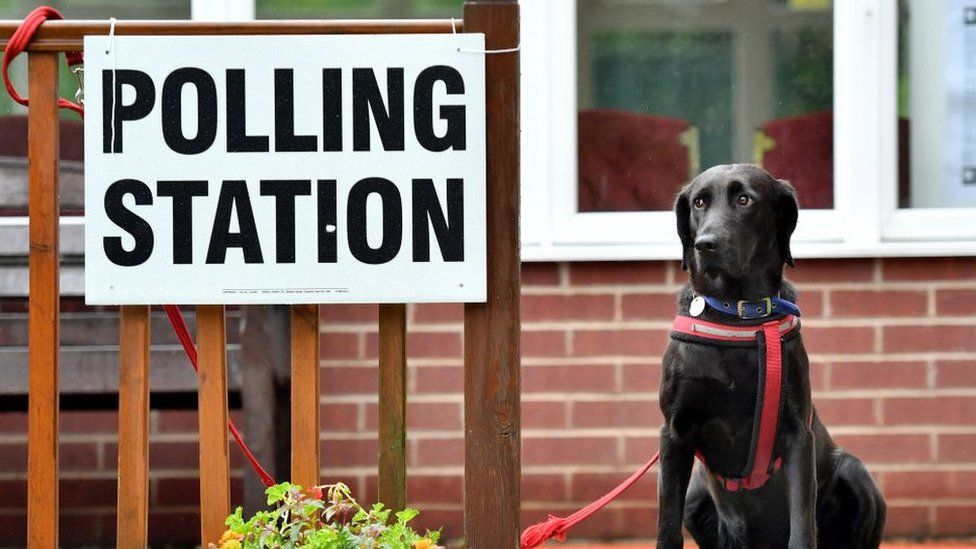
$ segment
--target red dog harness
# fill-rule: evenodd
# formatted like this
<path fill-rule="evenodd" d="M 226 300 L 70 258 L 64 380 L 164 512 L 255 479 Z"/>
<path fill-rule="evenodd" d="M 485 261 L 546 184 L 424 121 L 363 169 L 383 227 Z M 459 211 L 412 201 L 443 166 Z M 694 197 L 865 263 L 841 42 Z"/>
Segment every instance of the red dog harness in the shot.
<path fill-rule="evenodd" d="M 680 315 L 674 319 L 671 338 L 694 343 L 723 346 L 756 345 L 760 347 L 760 360 L 764 362 L 764 368 L 760 369 L 759 386 L 757 393 L 758 431 L 753 433 L 754 445 L 751 452 L 751 470 L 738 478 L 725 478 L 712 473 L 729 491 L 760 489 L 781 466 L 781 458 L 772 459 L 778 425 L 782 392 L 782 342 L 785 337 L 797 333 L 800 319 L 793 315 L 765 322 L 758 326 L 747 326 L 720 324 Z M 697 458 L 707 467 L 703 455 L 696 451 Z"/>

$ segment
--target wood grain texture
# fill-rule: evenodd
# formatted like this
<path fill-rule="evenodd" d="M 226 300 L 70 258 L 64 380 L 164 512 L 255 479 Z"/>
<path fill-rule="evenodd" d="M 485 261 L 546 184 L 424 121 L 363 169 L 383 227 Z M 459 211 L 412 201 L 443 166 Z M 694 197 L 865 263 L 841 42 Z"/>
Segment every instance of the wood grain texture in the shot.
<path fill-rule="evenodd" d="M 402 511 L 406 504 L 406 382 L 406 304 L 384 304 L 379 306 L 379 406 L 378 410 L 379 430 L 379 448 L 378 499 L 389 508 Z"/>
<path fill-rule="evenodd" d="M 304 304 L 291 306 L 291 482 L 307 488 L 319 484 L 320 391 L 319 360 L 319 319 L 318 306 L 313 304 Z"/>
<path fill-rule="evenodd" d="M 57 101 L 58 83 L 58 56 L 54 53 L 33 53 L 28 58 L 29 88 L 31 92 L 28 124 L 29 182 L 29 321 L 28 488 L 28 548 L 54 548 L 58 545 L 58 383 L 59 313 L 59 212 L 58 208 L 59 134 Z"/>
<path fill-rule="evenodd" d="M 498 549 L 518 547 L 520 500 L 520 329 L 519 308 L 520 286 L 519 208 L 519 53 L 486 54 L 487 172 L 487 303 L 466 304 L 464 318 L 465 487 L 464 500 L 465 537 L 471 549 Z M 515 0 L 465 2 L 464 17 L 467 32 L 485 32 L 487 49 L 506 49 L 519 45 L 519 6 Z"/>
<path fill-rule="evenodd" d="M 150 333 L 150 306 L 133 305 L 120 307 L 119 352 L 119 414 L 117 548 L 146 547 L 148 543 L 148 496 L 149 492 L 148 473 L 149 389 Z"/>
<path fill-rule="evenodd" d="M 225 318 L 223 306 L 208 305 L 197 307 L 199 382 L 198 400 L 200 452 L 201 537 L 203 546 L 218 540 L 225 529 L 224 521 L 230 513 L 230 502 L 228 438 L 227 365 Z"/>
<path fill-rule="evenodd" d="M 328 34 L 402 34 L 453 33 L 451 20 L 418 20 L 285 20 L 224 23 L 213 22 L 162 21 L 119 20 L 115 30 L 117 35 L 255 35 Z M 108 35 L 109 22 L 105 20 L 93 21 L 72 21 L 58 20 L 45 22 L 27 49 L 31 51 L 73 51 L 82 49 L 82 40 L 85 35 Z M 21 21 L 0 21 L 0 49 L 5 48 L 8 39 L 17 28 Z M 455 22 L 458 33 L 463 30 L 463 24 L 460 20 Z"/>

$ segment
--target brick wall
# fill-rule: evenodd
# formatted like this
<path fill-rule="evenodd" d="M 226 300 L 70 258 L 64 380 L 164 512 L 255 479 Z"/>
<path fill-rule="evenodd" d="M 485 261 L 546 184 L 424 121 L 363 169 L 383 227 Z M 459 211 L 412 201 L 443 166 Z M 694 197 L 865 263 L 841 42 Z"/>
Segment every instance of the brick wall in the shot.
<path fill-rule="evenodd" d="M 889 536 L 976 536 L 976 318 L 976 258 L 954 259 L 802 260 L 787 274 L 800 286 L 804 339 L 810 355 L 815 404 L 837 441 L 862 457 L 877 478 L 889 502 Z M 624 262 L 523 265 L 523 408 L 523 523 L 571 512 L 612 488 L 655 452 L 661 416 L 657 403 L 661 353 L 674 309 L 674 294 L 686 277 L 674 262 Z M 423 510 L 424 523 L 444 526 L 447 537 L 460 537 L 462 488 L 461 305 L 425 305 L 409 307 L 408 501 Z M 365 500 L 376 498 L 376 306 L 329 306 L 322 309 L 324 468 L 327 479 L 346 481 Z M 72 540 L 111 539 L 114 522 L 115 416 L 107 412 L 66 413 L 62 421 L 62 538 Z M 154 412 L 152 420 L 152 537 L 186 542 L 196 537 L 195 416 L 192 412 Z M 24 521 L 25 419 L 22 414 L 0 413 L 0 542 L 23 540 Z M 654 473 L 576 531 L 579 537 L 625 538 L 654 536 L 656 521 Z M 237 461 L 235 479 L 246 474 Z"/>

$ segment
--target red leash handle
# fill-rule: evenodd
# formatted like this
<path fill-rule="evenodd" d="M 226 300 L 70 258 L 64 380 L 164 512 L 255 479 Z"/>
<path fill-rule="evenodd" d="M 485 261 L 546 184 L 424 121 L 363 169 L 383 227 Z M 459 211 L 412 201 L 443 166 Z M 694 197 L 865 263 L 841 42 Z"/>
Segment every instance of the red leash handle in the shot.
<path fill-rule="evenodd" d="M 8 73 L 9 65 L 15 57 L 25 50 L 42 24 L 49 19 L 62 20 L 63 16 L 56 10 L 48 6 L 41 6 L 30 12 L 8 41 L 2 60 L 2 75 L 5 86 L 10 96 L 18 103 L 28 107 L 29 99 L 20 95 L 13 86 Z M 196 348 L 180 309 L 174 305 L 164 305 L 164 309 L 188 359 L 196 372 L 198 368 Z M 276 482 L 259 463 L 244 441 L 233 421 L 229 419 L 228 426 L 231 434 L 255 472 L 266 486 L 273 486 Z M 67 108 L 76 112 L 84 118 L 83 106 L 59 97 L 59 108 Z M 66 52 L 67 63 L 70 67 L 83 63 L 82 51 Z"/>
<path fill-rule="evenodd" d="M 567 531 L 580 522 L 588 518 L 601 509 L 625 491 L 646 473 L 659 459 L 659 453 L 655 453 L 651 459 L 622 483 L 611 491 L 592 503 L 567 517 L 557 517 L 552 515 L 545 521 L 526 528 L 520 536 L 520 549 L 532 549 L 554 537 L 560 541 L 565 541 Z"/>
<path fill-rule="evenodd" d="M 20 95 L 13 86 L 8 74 L 9 66 L 13 59 L 26 49 L 34 35 L 43 23 L 51 19 L 60 20 L 64 17 L 55 9 L 48 6 L 40 6 L 29 13 L 10 38 L 4 51 L 2 62 L 2 75 L 6 89 L 13 100 L 24 106 L 28 106 L 29 99 Z M 59 97 L 58 104 L 59 108 L 66 108 L 74 111 L 83 117 L 83 106 Z M 68 67 L 83 63 L 82 52 L 75 51 L 66 53 Z"/>

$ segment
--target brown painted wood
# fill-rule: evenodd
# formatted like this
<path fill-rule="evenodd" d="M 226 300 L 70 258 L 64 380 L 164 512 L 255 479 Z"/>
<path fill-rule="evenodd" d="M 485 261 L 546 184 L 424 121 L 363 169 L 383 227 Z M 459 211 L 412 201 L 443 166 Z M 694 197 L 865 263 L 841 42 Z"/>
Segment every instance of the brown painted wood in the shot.
<path fill-rule="evenodd" d="M 384 304 L 379 306 L 379 452 L 378 499 L 389 508 L 401 511 L 406 505 L 406 352 L 406 304 Z"/>
<path fill-rule="evenodd" d="M 307 487 L 318 485 L 320 464 L 319 455 L 320 412 L 319 403 L 320 396 L 319 365 L 319 314 L 317 305 L 304 304 L 291 306 L 291 453 L 291 482 Z"/>
<path fill-rule="evenodd" d="M 119 423 L 118 466 L 117 548 L 148 547 L 148 491 L 149 371 L 150 347 L 150 306 L 132 305 L 120 307 L 119 352 Z"/>
<path fill-rule="evenodd" d="M 520 375 L 519 332 L 520 260 L 519 237 L 519 53 L 486 54 L 487 170 L 487 303 L 465 305 L 464 317 L 465 413 L 465 483 L 464 508 L 465 538 L 472 549 L 498 549 L 518 547 L 520 499 Z M 507 49 L 519 44 L 519 8 L 516 0 L 465 2 L 464 16 L 467 32 L 485 32 L 487 49 Z"/>
<path fill-rule="evenodd" d="M 218 540 L 225 529 L 224 521 L 230 512 L 230 501 L 228 439 L 227 364 L 225 318 L 223 306 L 209 305 L 197 307 L 199 378 L 198 402 L 200 451 L 201 537 L 203 546 Z"/>
<path fill-rule="evenodd" d="M 54 548 L 58 545 L 58 403 L 59 292 L 59 262 L 58 159 L 59 129 L 57 120 L 58 56 L 54 52 L 29 55 L 29 86 L 33 94 L 29 110 L 29 222 L 30 253 L 29 258 L 29 327 L 28 482 L 28 548 Z"/>
<path fill-rule="evenodd" d="M 226 23 L 206 22 L 119 20 L 115 28 L 116 35 L 259 35 L 282 34 L 402 34 L 449 33 L 453 32 L 451 20 L 275 20 Z M 48 21 L 39 30 L 27 51 L 68 51 L 81 50 L 84 35 L 108 35 L 109 22 L 105 20 L 95 21 Z M 0 21 L 0 49 L 5 48 L 8 40 L 21 21 Z M 463 24 L 460 20 L 455 22 L 458 32 L 463 31 Z"/>

